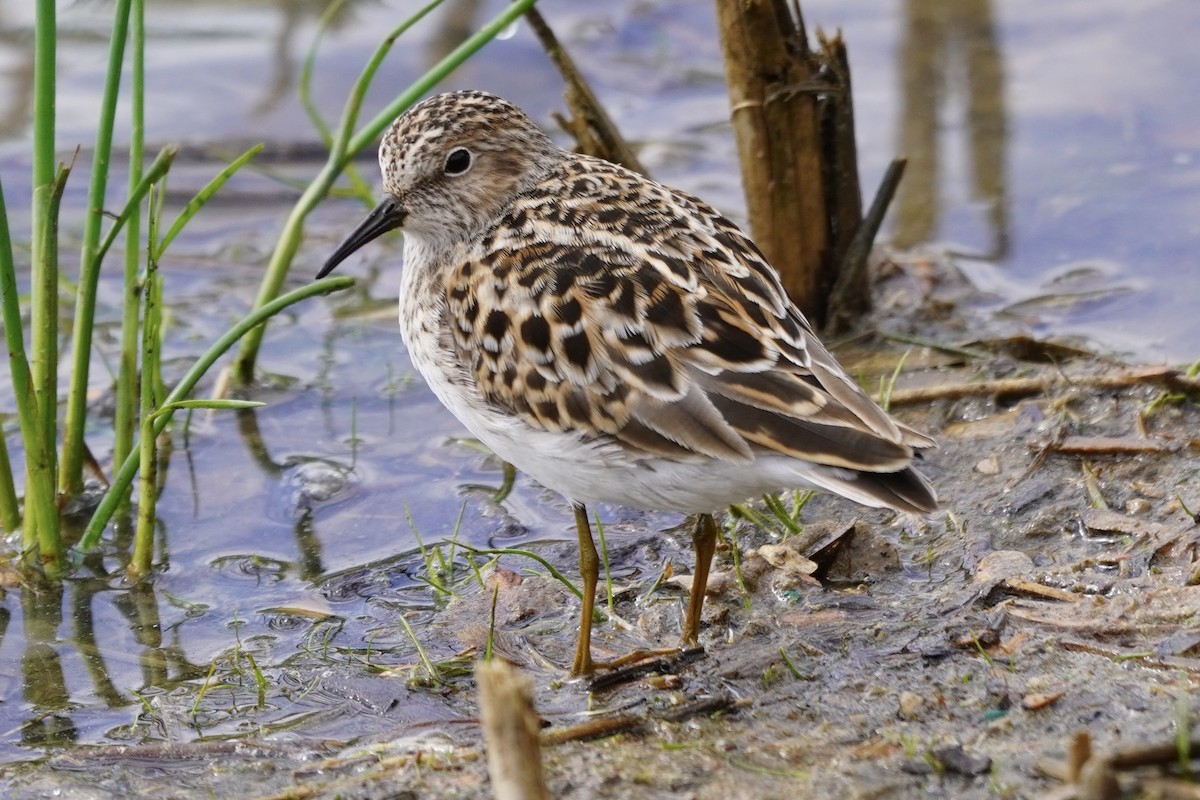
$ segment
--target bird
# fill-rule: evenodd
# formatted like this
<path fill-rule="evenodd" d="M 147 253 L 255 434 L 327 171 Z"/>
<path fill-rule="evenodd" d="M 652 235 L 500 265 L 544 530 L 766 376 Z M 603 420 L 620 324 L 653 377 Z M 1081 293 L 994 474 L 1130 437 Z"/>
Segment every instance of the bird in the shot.
<path fill-rule="evenodd" d="M 384 198 L 329 257 L 316 277 L 322 278 L 364 245 L 394 228 L 404 232 L 399 301 L 400 332 L 412 363 L 442 404 L 495 454 L 568 500 L 574 511 L 583 597 L 572 675 L 587 675 L 602 665 L 591 655 L 591 630 L 599 564 L 586 507 L 598 503 L 696 515 L 692 535 L 696 564 L 681 636 L 685 646 L 698 643 L 707 578 L 718 535 L 713 513 L 764 492 L 802 488 L 826 490 L 864 505 L 923 515 L 938 508 L 935 489 L 914 464 L 936 441 L 895 419 L 873 402 L 830 354 L 783 288 L 778 274 L 748 236 L 703 200 L 605 160 L 562 149 L 517 106 L 486 91 L 464 90 L 430 96 L 402 113 L 384 133 L 379 149 Z"/>

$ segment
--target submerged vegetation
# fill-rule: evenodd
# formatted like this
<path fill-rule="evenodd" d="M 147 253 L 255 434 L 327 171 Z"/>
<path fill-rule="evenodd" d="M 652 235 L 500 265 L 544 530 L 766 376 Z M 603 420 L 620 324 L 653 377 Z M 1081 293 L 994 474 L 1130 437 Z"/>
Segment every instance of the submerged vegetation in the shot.
<path fill-rule="evenodd" d="M 94 148 L 77 279 L 69 282 L 60 268 L 59 207 L 77 158 L 60 164 L 55 145 L 56 56 L 59 28 L 54 0 L 38 0 L 36 10 L 29 300 L 23 309 L 20 301 L 17 259 L 0 184 L 0 296 L 25 466 L 23 486 L 17 479 L 6 439 L 0 438 L 0 525 L 7 531 L 21 530 L 23 563 L 55 578 L 69 569 L 61 512 L 85 496 L 85 475 L 92 474 L 105 491 L 76 547 L 80 555 L 92 550 L 115 515 L 127 519 L 134 475 L 140 475 L 134 555 L 128 567 L 132 577 L 147 575 L 152 565 L 156 443 L 177 410 L 201 408 L 236 409 L 253 405 L 238 400 L 190 398 L 197 384 L 227 350 L 242 341 L 234 372 L 244 381 L 251 381 L 266 321 L 294 302 L 351 285 L 348 278 L 327 279 L 281 295 L 284 278 L 302 240 L 304 219 L 327 194 L 357 153 L 368 146 L 394 117 L 523 13 L 535 0 L 516 2 L 415 82 L 365 125 L 357 125 L 363 99 L 389 49 L 410 27 L 443 2 L 430 2 L 390 32 L 371 56 L 347 99 L 340 122 L 332 130 L 308 99 L 317 41 L 305 63 L 302 94 L 313 124 L 330 151 L 326 165 L 304 191 L 283 226 L 252 312 L 220 338 L 169 391 L 161 375 L 163 277 L 158 267 L 168 246 L 214 194 L 263 148 L 256 145 L 224 168 L 169 221 L 165 216 L 164 189 L 177 148 L 166 146 L 148 166 L 144 165 L 145 0 L 118 0 L 114 6 L 109 55 Z M 121 343 L 114 372 L 113 460 L 108 470 L 95 463 L 84 437 L 99 275 L 107 253 L 124 233 L 123 309 Z M 118 100 L 124 87 L 130 98 L 129 174 L 124 198 L 116 199 L 108 183 Z M 59 297 L 74 286 L 74 312 L 70 317 L 70 348 L 60 349 Z M 322 17 L 322 30 L 343 5 L 334 1 Z M 58 390 L 62 373 L 70 374 L 64 394 Z M 354 180 L 363 194 L 364 181 Z"/>

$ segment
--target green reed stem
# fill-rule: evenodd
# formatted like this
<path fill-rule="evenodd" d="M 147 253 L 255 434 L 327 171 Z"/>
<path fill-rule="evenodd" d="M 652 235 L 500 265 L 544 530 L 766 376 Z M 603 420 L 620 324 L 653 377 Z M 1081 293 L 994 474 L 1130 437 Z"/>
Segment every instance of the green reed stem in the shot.
<path fill-rule="evenodd" d="M 298 91 L 301 104 L 318 135 L 327 148 L 333 148 L 333 136 L 329 125 L 312 99 L 312 79 L 315 69 L 316 56 L 324 34 L 345 4 L 344 0 L 334 0 L 328 6 L 318 22 L 317 29 L 307 53 L 300 74 Z M 363 178 L 352 162 L 348 162 L 343 172 L 351 183 L 351 193 L 362 198 L 365 203 L 370 203 L 373 196 L 373 189 Z"/>
<path fill-rule="evenodd" d="M 115 405 L 113 463 L 122 463 L 133 448 L 137 401 L 136 393 L 138 353 L 139 295 L 138 277 L 141 252 L 141 220 L 140 203 L 131 208 L 126 225 L 126 241 L 124 257 L 121 343 L 115 389 Z M 131 124 L 128 186 L 128 196 L 134 195 L 143 174 L 144 146 L 144 54 L 145 45 L 144 0 L 134 0 L 130 20 L 132 45 L 131 51 Z M 125 495 L 120 504 L 123 509 L 129 500 Z"/>
<path fill-rule="evenodd" d="M 33 117 L 33 146 L 32 185 L 35 191 L 50 184 L 55 173 L 56 57 L 56 0 L 37 0 L 35 26 Z"/>
<path fill-rule="evenodd" d="M 334 0 L 327 5 L 318 22 L 315 33 L 302 65 L 299 79 L 298 92 L 301 105 L 322 142 L 327 148 L 332 147 L 332 134 L 327 123 L 312 99 L 311 82 L 315 67 L 316 55 L 325 33 L 336 16 L 343 8 L 345 4 L 344 0 Z"/>
<path fill-rule="evenodd" d="M 0 185 L 0 319 L 2 319 L 10 358 L 10 370 L 14 377 L 14 389 L 17 370 L 12 363 L 18 357 L 24 362 L 24 339 L 19 313 L 19 304 L 16 292 L 15 267 L 7 223 L 7 218 L 2 185 Z M 0 528 L 8 532 L 16 531 L 21 525 L 20 509 L 6 437 L 0 427 Z M 10 312 L 15 315 L 15 320 L 10 319 Z M 23 369 L 28 370 L 28 365 L 25 361 Z"/>
<path fill-rule="evenodd" d="M 128 571 L 131 578 L 136 579 L 149 574 L 151 570 L 153 553 L 157 476 L 157 453 L 153 411 L 156 406 L 157 375 L 161 358 L 162 280 L 155 257 L 151 254 L 147 260 L 145 276 L 143 280 L 143 307 L 141 333 L 140 415 L 141 423 L 141 435 L 137 455 L 138 459 L 139 497 L 133 558 Z M 148 240 L 152 250 L 156 238 L 162 205 L 156 205 L 155 197 L 158 192 L 151 191 L 149 202 Z"/>
<path fill-rule="evenodd" d="M 66 165 L 60 165 L 52 182 L 44 193 L 45 203 L 40 231 L 40 240 L 34 244 L 34 251 L 40 254 L 40 261 L 33 263 L 33 284 L 39 293 L 32 298 L 34 359 L 31 365 L 35 416 L 35 423 L 40 429 L 40 451 L 26 457 L 26 502 L 28 508 L 31 485 L 34 492 L 35 515 L 31 519 L 27 513 L 23 529 L 23 552 L 28 556 L 36 546 L 43 567 L 49 576 L 56 577 L 62 569 L 63 546 L 60 535 L 55 492 L 56 459 L 54 451 L 57 407 L 57 247 L 60 204 L 70 170 Z"/>
<path fill-rule="evenodd" d="M 73 496 L 83 491 L 83 475 L 84 431 L 93 326 L 101 257 L 99 247 L 115 119 L 132 0 L 116 0 L 108 61 L 92 164 L 80 257 L 80 272 L 75 301 L 72 342 L 73 362 L 64 423 L 61 461 L 58 484 L 61 494 Z"/>
<path fill-rule="evenodd" d="M 164 414 L 155 416 L 151 429 L 156 436 L 164 430 L 177 403 L 184 400 L 207 371 L 220 357 L 250 331 L 263 324 L 266 320 L 292 305 L 313 296 L 326 294 L 348 288 L 354 284 L 354 278 L 344 276 L 321 280 L 294 290 L 256 309 L 218 339 L 194 364 L 163 401 Z M 137 454 L 130 454 L 114 477 L 110 489 L 95 511 L 76 549 L 77 554 L 85 554 L 97 544 L 117 505 L 119 495 L 129 486 L 138 467 Z"/>
<path fill-rule="evenodd" d="M 190 199 L 159 241 L 151 245 L 155 259 L 160 259 L 171 242 L 214 195 L 231 177 L 263 149 L 264 145 L 257 143 L 227 165 Z"/>
<path fill-rule="evenodd" d="M 28 422 L 37 428 L 36 441 L 41 445 L 55 441 L 54 411 L 51 403 L 50 427 L 45 425 L 42 404 L 42 397 L 54 398 L 57 390 L 56 369 L 57 310 L 56 261 L 46 262 L 55 255 L 43 253 L 44 235 L 56 171 L 55 152 L 56 75 L 56 0 L 37 0 L 35 22 L 33 109 L 31 230 L 31 324 L 28 390 L 36 400 L 31 406 Z M 22 529 L 24 552 L 31 552 L 36 545 L 39 523 L 48 507 L 53 510 L 54 458 L 48 458 L 40 449 L 26 455 L 26 518 Z M 41 484 L 49 475 L 51 496 L 46 497 L 46 487 Z M 57 511 L 52 524 L 57 525 Z"/>
<path fill-rule="evenodd" d="M 20 520 L 19 500 L 16 491 L 6 438 L 0 429 L 0 529 L 7 531 L 16 531 L 20 526 Z"/>
<path fill-rule="evenodd" d="M 308 214 L 328 193 L 334 182 L 352 158 L 375 139 L 393 119 L 525 12 L 537 0 L 516 0 L 474 35 L 427 72 L 356 133 L 353 133 L 366 92 L 385 56 L 398 37 L 440 4 L 443 0 L 434 0 L 395 29 L 378 47 L 357 81 L 346 103 L 326 164 L 302 195 L 286 221 L 255 302 L 257 308 L 278 294 L 302 239 L 304 222 Z M 266 326 L 255 330 L 243 341 L 234 366 L 234 378 L 244 383 L 252 382 L 254 369 Z"/>
<path fill-rule="evenodd" d="M 45 223 L 48 196 L 55 174 L 56 86 L 56 0 L 37 0 L 35 22 L 33 109 L 31 236 L 32 263 L 35 274 L 42 260 L 39 248 L 43 238 L 41 230 Z M 56 291 L 51 299 L 38 295 L 37 301 L 32 301 L 31 317 L 57 316 L 56 306 L 53 314 L 48 314 L 48 309 L 36 307 L 38 302 L 57 302 Z M 35 386 L 41 386 L 40 371 L 32 365 Z M 31 340 L 32 357 L 36 360 L 38 347 Z"/>

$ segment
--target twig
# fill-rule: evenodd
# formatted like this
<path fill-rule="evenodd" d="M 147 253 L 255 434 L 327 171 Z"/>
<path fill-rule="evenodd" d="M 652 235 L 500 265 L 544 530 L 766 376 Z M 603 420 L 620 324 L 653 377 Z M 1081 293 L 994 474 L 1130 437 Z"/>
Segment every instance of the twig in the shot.
<path fill-rule="evenodd" d="M 478 662 L 476 672 L 488 765 L 494 796 L 498 800 L 549 800 L 540 753 L 539 725 L 532 701 L 532 681 L 505 662 Z"/>
<path fill-rule="evenodd" d="M 632 715 L 623 714 L 617 716 L 598 719 L 546 732 L 542 737 L 542 744 L 546 746 L 552 746 L 572 741 L 582 741 L 605 737 L 618 733 L 639 730 L 644 726 L 644 720 L 640 717 Z"/>
<path fill-rule="evenodd" d="M 868 257 L 873 244 L 904 173 L 907 159 L 897 158 L 892 161 L 884 175 L 874 199 L 865 217 L 854 233 L 845 253 L 828 301 L 829 313 L 827 328 L 833 334 L 851 329 L 859 317 L 870 311 L 870 294 L 866 287 L 868 283 L 866 275 Z"/>
<path fill-rule="evenodd" d="M 1200 379 L 1187 376 L 1177 370 L 1165 367 L 1128 368 L 1116 373 L 1107 374 L 1072 376 L 1055 375 L 1030 378 L 999 379 L 969 383 L 947 384 L 896 390 L 891 395 L 892 406 L 926 403 L 936 400 L 986 396 L 1007 397 L 1047 394 L 1052 390 L 1072 386 L 1100 389 L 1121 389 L 1146 384 L 1162 383 L 1173 389 L 1200 394 Z"/>
<path fill-rule="evenodd" d="M 584 77 L 536 8 L 531 7 L 526 13 L 526 18 L 545 51 L 558 68 L 566 84 L 564 97 L 573 117 L 568 120 L 559 115 L 555 115 L 562 127 L 576 139 L 582 152 L 601 157 L 642 174 L 648 174 L 601 105 Z"/>

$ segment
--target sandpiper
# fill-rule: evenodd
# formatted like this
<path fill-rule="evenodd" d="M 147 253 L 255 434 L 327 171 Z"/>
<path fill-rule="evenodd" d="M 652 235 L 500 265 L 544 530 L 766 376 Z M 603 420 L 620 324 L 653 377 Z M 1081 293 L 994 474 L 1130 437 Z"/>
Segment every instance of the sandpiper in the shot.
<path fill-rule="evenodd" d="M 318 278 L 377 236 L 399 227 L 404 233 L 404 267 L 399 296 L 401 332 L 412 362 L 444 405 L 488 448 L 574 504 L 584 602 L 572 673 L 592 672 L 590 633 L 599 564 L 584 504 L 597 502 L 698 514 L 692 536 L 697 561 L 681 638 L 696 644 L 708 572 L 718 535 L 711 513 L 763 492 L 804 486 L 826 490 L 870 506 L 923 514 L 936 508 L 935 492 L 912 462 L 933 440 L 893 419 L 867 396 L 829 353 L 785 293 L 777 274 L 745 233 L 703 201 L 614 164 L 561 149 L 516 106 L 484 91 L 462 91 L 432 96 L 401 115 L 384 134 L 379 153 L 385 198 L 330 257 Z"/>

